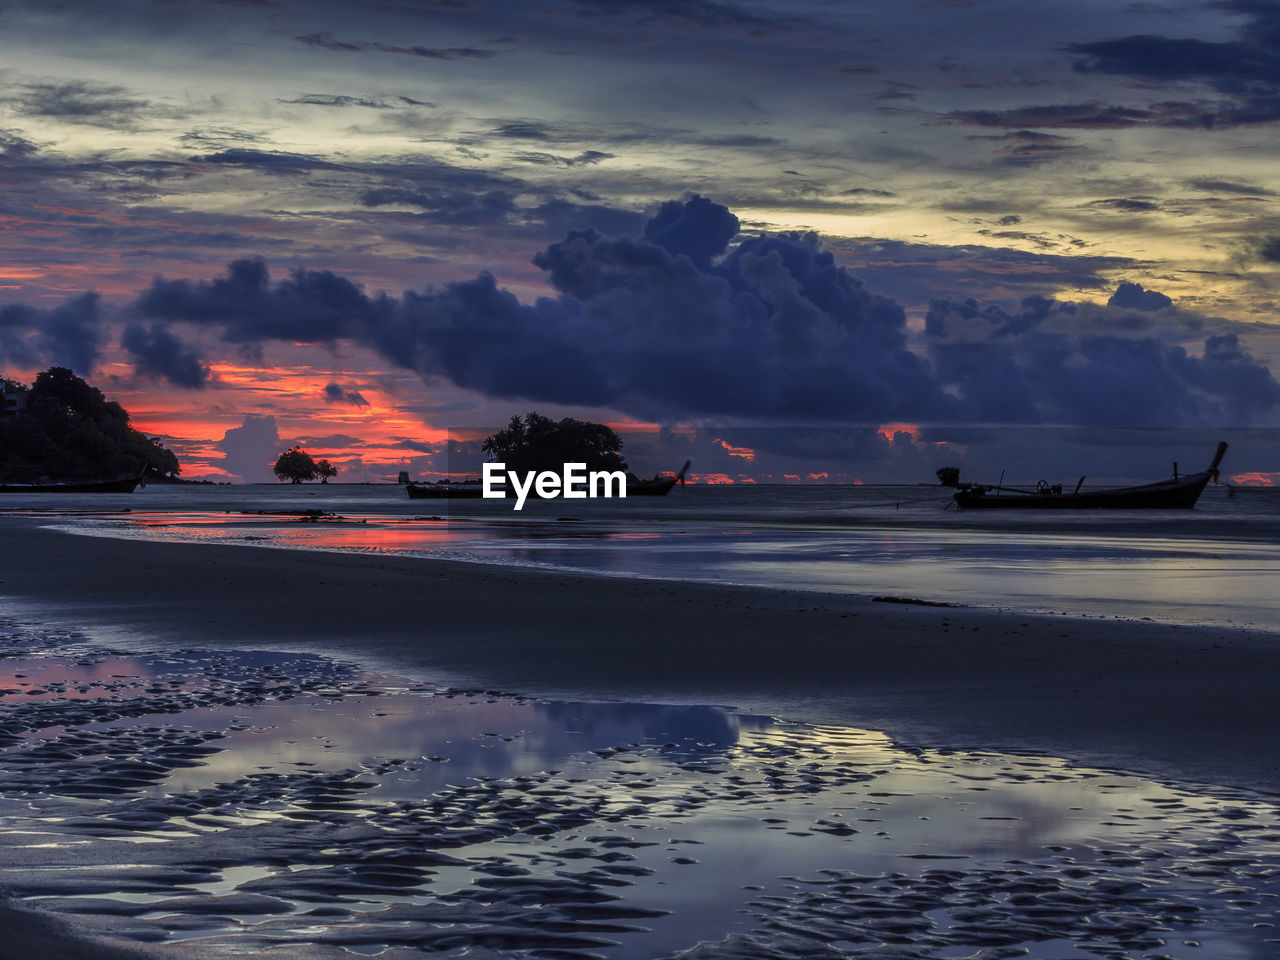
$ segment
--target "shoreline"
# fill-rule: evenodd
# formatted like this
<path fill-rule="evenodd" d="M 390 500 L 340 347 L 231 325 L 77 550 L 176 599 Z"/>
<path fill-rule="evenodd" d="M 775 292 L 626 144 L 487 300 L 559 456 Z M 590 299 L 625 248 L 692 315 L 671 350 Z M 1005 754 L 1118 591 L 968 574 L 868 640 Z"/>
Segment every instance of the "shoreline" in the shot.
<path fill-rule="evenodd" d="M 882 730 L 900 744 L 1051 753 L 1073 761 L 1176 780 L 1280 793 L 1280 766 L 1272 737 L 1280 701 L 1280 636 L 1270 631 L 877 602 L 849 595 L 578 574 L 469 562 L 90 537 L 41 529 L 35 522 L 3 519 L 6 549 L 0 557 L 0 610 L 119 645 L 159 650 L 205 646 L 312 651 L 460 688 L 505 690 L 542 699 L 729 705 L 745 713 Z"/>

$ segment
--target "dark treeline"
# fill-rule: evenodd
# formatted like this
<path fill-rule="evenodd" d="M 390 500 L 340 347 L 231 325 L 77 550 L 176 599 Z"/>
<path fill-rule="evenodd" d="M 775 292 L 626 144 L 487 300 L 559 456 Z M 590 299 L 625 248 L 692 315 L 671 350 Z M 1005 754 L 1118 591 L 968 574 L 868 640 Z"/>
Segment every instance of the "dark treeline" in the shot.
<path fill-rule="evenodd" d="M 137 475 L 145 469 L 148 478 L 174 477 L 181 471 L 176 455 L 131 426 L 129 414 L 118 402 L 107 400 L 99 390 L 63 367 L 53 367 L 37 375 L 33 385 L 29 388 L 10 380 L 0 380 L 13 409 L 0 413 L 0 482 L 22 482 L 112 479 L 124 475 Z"/>

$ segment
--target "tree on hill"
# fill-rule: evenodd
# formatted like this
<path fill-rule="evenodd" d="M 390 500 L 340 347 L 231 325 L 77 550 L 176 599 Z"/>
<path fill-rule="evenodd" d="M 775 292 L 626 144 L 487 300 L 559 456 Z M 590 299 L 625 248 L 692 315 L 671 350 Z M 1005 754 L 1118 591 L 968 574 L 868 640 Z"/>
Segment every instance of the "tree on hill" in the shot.
<path fill-rule="evenodd" d="M 622 440 L 611 428 L 603 424 L 566 418 L 556 421 L 532 411 L 522 417 L 514 414 L 506 428 L 486 438 L 481 449 L 494 461 L 506 463 L 506 470 L 521 472 L 550 470 L 559 472 L 565 463 L 586 463 L 586 470 L 627 470 L 627 464 L 621 453 Z"/>
<path fill-rule="evenodd" d="M 318 466 L 315 460 L 297 445 L 278 457 L 273 469 L 277 477 L 282 481 L 288 481 L 295 484 L 316 479 L 320 474 Z"/>
<path fill-rule="evenodd" d="M 175 477 L 181 470 L 175 454 L 131 426 L 129 414 L 118 402 L 108 400 L 101 392 L 66 368 L 54 367 L 38 374 L 31 388 L 26 391 L 25 409 L 0 418 L 0 480 L 11 482 L 98 480 L 144 472 L 151 477 Z M 6 380 L 5 392 L 12 392 L 18 385 Z"/>

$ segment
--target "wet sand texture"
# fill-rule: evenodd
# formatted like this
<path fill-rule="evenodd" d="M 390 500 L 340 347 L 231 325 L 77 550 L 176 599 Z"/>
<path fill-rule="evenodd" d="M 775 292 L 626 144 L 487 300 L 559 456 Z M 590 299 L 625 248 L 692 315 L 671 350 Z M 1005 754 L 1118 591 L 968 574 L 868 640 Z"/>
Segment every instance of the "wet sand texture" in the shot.
<path fill-rule="evenodd" d="M 1082 618 L 1036 617 L 995 611 L 872 602 L 869 598 L 590 577 L 451 562 L 87 538 L 35 529 L 30 522 L 5 517 L 0 567 L 0 597 L 11 609 L 158 649 L 226 646 L 325 651 L 463 687 L 511 690 L 552 699 L 607 699 L 730 704 L 752 713 L 883 729 L 900 740 L 938 746 L 1022 748 L 1189 781 L 1250 786 L 1280 793 L 1280 643 L 1275 632 Z"/>
<path fill-rule="evenodd" d="M 1077 956 L 1221 956 L 1262 960 L 1280 945 L 1273 923 L 1280 898 L 1280 817 L 1274 800 L 1242 790 L 1192 789 L 1065 763 L 1052 757 L 901 748 L 874 731 L 769 721 L 701 707 L 553 703 L 408 685 L 320 657 L 193 651 L 148 657 L 119 654 L 74 637 L 7 630 L 2 642 L 0 704 L 6 739 L 0 754 L 0 888 L 36 911 L 0 911 L 16 933 L 0 941 L 0 957 L 44 955 L 96 957 L 340 957 L 344 950 L 394 957 L 423 951 L 532 960 L 693 958 L 952 957 Z"/>

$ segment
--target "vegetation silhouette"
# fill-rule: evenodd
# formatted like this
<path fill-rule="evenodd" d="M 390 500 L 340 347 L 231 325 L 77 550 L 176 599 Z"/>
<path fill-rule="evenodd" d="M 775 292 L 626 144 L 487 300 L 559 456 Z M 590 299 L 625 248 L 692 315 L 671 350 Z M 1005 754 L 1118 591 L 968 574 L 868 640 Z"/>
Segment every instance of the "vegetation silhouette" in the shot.
<path fill-rule="evenodd" d="M 330 464 L 326 459 L 316 460 L 298 446 L 280 454 L 273 468 L 275 475 L 282 481 L 288 481 L 296 484 L 320 478 L 326 484 L 329 478 L 337 475 L 338 469 Z"/>
<path fill-rule="evenodd" d="M 493 461 L 505 463 L 507 471 L 561 471 L 565 463 L 584 463 L 588 471 L 627 471 L 627 463 L 621 453 L 622 439 L 607 425 L 568 418 L 555 421 L 532 410 L 524 416 L 514 415 L 506 428 L 486 438 L 481 449 Z"/>
<path fill-rule="evenodd" d="M 6 395 L 19 401 L 16 411 L 0 417 L 0 482 L 22 483 L 102 480 L 142 474 L 149 480 L 176 480 L 182 467 L 174 453 L 130 425 L 130 415 L 118 402 L 107 399 L 100 391 L 65 367 L 53 367 L 38 374 L 30 388 L 9 379 L 0 380 Z"/>

